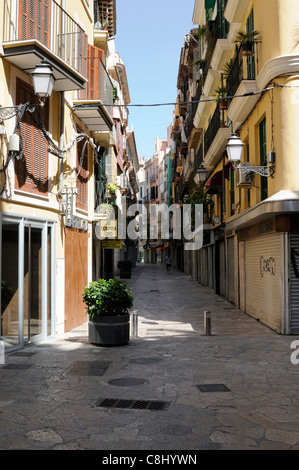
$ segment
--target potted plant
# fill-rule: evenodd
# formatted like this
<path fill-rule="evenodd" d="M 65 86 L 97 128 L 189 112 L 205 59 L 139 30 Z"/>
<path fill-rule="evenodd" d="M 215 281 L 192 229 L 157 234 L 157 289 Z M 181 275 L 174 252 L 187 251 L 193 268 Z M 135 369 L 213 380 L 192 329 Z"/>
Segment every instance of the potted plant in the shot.
<path fill-rule="evenodd" d="M 259 32 L 254 30 L 254 31 L 247 33 L 239 32 L 236 38 L 235 43 L 240 44 L 240 45 L 242 49 L 242 54 L 244 57 L 248 57 L 253 55 L 253 45 L 256 40 L 259 33 Z"/>
<path fill-rule="evenodd" d="M 112 279 L 108 280 L 100 279 L 97 281 L 92 282 L 84 288 L 83 295 L 83 299 L 86 305 L 86 311 L 89 317 L 88 327 L 89 339 L 90 343 L 102 346 L 116 346 L 128 344 L 130 337 L 130 315 L 129 310 L 133 305 L 133 297 L 132 293 L 125 282 L 118 279 Z"/>
<path fill-rule="evenodd" d="M 120 277 L 126 279 L 130 279 L 131 277 L 131 273 L 132 263 L 130 260 L 126 259 L 127 260 L 120 260 L 117 264 L 117 266 L 120 271 Z"/>
<path fill-rule="evenodd" d="M 227 109 L 227 98 L 226 100 L 227 95 L 227 91 L 226 87 L 222 86 L 219 86 L 216 91 L 218 97 L 224 99 L 220 99 L 220 109 L 224 110 Z"/>
<path fill-rule="evenodd" d="M 114 183 L 109 183 L 107 187 L 109 192 L 112 194 L 114 194 L 115 193 L 117 189 L 117 185 Z"/>

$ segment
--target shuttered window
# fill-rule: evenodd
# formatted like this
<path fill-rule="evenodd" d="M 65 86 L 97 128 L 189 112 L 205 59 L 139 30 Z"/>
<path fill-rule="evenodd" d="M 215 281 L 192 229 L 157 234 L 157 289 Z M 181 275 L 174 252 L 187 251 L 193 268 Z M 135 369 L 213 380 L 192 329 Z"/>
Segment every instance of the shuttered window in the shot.
<path fill-rule="evenodd" d="M 42 132 L 35 124 L 32 120 L 28 111 L 24 115 L 20 124 L 24 148 L 24 160 L 16 160 L 15 165 L 15 176 L 16 174 L 15 185 L 16 189 L 23 190 L 27 192 L 47 195 L 48 189 L 48 144 Z M 17 79 L 17 97 L 16 95 L 17 104 L 24 104 L 28 102 L 35 104 L 39 103 L 38 102 L 32 87 L 21 80 Z M 37 106 L 38 112 L 41 118 L 43 124 L 48 130 L 48 100 L 44 107 Z"/>
<path fill-rule="evenodd" d="M 86 65 L 86 70 L 88 82 L 85 89 L 79 92 L 79 99 L 93 100 L 97 100 L 101 99 L 104 103 L 104 68 L 103 64 L 104 60 L 104 52 L 103 50 L 91 45 L 88 45 L 87 54 L 87 59 L 83 61 Z M 83 50 L 82 47 L 79 47 L 80 50 Z"/>
<path fill-rule="evenodd" d="M 76 170 L 77 174 L 77 187 L 78 191 L 77 200 L 77 208 L 87 211 L 88 209 L 88 144 L 86 139 L 77 142 L 77 166 Z M 79 128 L 77 128 L 77 132 L 80 134 L 84 132 Z"/>
<path fill-rule="evenodd" d="M 19 38 L 24 40 L 29 39 L 36 39 L 49 48 L 49 36 L 50 27 L 49 29 L 50 17 L 50 0 L 20 0 L 19 5 Z"/>
<path fill-rule="evenodd" d="M 253 55 L 247 58 L 247 66 L 248 80 L 253 80 L 256 78 L 255 61 L 255 46 L 253 43 Z M 246 26 L 246 32 L 251 34 L 254 30 L 254 10 L 252 9 L 250 14 L 247 19 Z"/>

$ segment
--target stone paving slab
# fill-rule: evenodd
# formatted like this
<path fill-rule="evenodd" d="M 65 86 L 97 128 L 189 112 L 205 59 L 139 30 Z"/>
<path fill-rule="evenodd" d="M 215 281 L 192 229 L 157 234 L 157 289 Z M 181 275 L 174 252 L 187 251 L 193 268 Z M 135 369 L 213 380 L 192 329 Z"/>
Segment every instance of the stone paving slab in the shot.
<path fill-rule="evenodd" d="M 88 343 L 87 323 L 58 338 L 30 346 L 17 353 L 5 354 L 5 365 L 0 366 L 0 450 L 22 449 L 27 450 L 162 450 L 190 451 L 205 450 L 286 450 L 299 448 L 299 366 L 291 363 L 291 342 L 298 338 L 279 335 L 239 310 L 192 279 L 175 270 L 168 273 L 162 266 L 138 266 L 128 282 L 135 297 L 133 309 L 138 312 L 138 338 L 132 338 L 127 346 L 114 348 L 93 346 Z M 101 408 L 94 405 L 102 398 L 130 400 L 166 401 L 170 404 L 164 411 L 112 408 Z M 204 336 L 204 310 L 210 310 L 212 321 L 212 336 Z M 200 392 L 198 385 L 213 385 L 224 384 L 229 391 Z"/>

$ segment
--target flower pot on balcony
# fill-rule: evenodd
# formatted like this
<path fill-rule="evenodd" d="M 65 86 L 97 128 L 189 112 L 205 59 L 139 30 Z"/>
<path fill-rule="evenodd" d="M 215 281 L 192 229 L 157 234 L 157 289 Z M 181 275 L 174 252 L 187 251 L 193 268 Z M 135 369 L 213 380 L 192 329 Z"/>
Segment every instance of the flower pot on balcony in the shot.
<path fill-rule="evenodd" d="M 253 43 L 244 43 L 242 46 L 242 56 L 245 57 L 249 57 L 253 55 Z"/>
<path fill-rule="evenodd" d="M 223 110 L 227 110 L 228 106 L 228 101 L 225 99 L 221 100 L 220 101 L 220 109 Z"/>

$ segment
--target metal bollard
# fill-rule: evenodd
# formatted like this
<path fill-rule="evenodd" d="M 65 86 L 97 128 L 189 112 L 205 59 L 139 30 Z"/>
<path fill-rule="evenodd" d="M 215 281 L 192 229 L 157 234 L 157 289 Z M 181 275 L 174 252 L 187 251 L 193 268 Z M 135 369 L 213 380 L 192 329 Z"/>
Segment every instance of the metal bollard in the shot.
<path fill-rule="evenodd" d="M 210 312 L 208 311 L 204 311 L 204 334 L 207 336 L 211 336 L 211 319 Z"/>
<path fill-rule="evenodd" d="M 133 317 L 132 320 L 133 318 L 133 337 L 136 338 L 137 338 L 138 334 L 138 313 L 137 311 L 133 311 L 132 313 Z"/>

